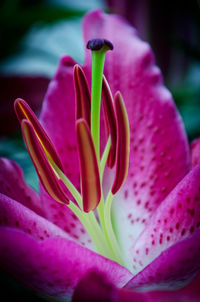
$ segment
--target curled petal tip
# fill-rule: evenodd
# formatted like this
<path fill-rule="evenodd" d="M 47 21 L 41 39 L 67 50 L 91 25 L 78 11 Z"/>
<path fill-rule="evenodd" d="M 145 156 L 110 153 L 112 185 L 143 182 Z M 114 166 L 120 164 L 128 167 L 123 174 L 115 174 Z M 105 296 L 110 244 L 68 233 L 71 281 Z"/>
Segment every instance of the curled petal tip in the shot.
<path fill-rule="evenodd" d="M 99 172 L 97 160 L 94 146 L 89 128 L 85 120 L 80 118 L 76 123 L 76 128 L 78 144 L 79 155 L 80 163 L 81 185 L 82 189 L 83 203 L 83 208 L 84 212 L 88 212 L 95 209 L 98 205 L 100 201 L 101 197 L 100 177 Z"/>
<path fill-rule="evenodd" d="M 120 188 L 124 182 L 126 178 L 128 171 L 129 162 L 130 142 L 130 134 L 128 117 L 123 99 L 120 93 L 121 92 L 117 92 L 114 99 L 115 101 L 115 106 L 117 118 L 117 145 L 116 166 L 116 170 L 114 182 L 111 190 L 114 195 Z"/>

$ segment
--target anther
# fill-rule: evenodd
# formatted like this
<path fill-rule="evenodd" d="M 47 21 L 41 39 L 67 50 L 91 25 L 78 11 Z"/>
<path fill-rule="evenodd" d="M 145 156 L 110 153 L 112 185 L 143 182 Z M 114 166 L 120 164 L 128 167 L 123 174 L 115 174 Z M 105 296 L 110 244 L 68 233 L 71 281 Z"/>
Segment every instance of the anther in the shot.
<path fill-rule="evenodd" d="M 116 170 L 115 179 L 111 190 L 114 195 L 120 188 L 124 182 L 126 178 L 128 171 L 129 160 L 130 144 L 130 134 L 128 116 L 126 110 L 126 108 L 121 95 L 118 91 L 114 97 L 117 120 L 117 145 L 116 166 Z"/>
<path fill-rule="evenodd" d="M 112 168 L 114 166 L 115 162 L 116 154 L 117 134 L 117 129 L 115 112 L 113 104 L 113 99 L 111 91 L 108 83 L 104 75 L 103 77 L 102 93 L 103 99 L 102 97 L 103 103 L 102 101 L 106 128 L 107 132 L 107 134 L 111 136 L 111 146 L 107 162 L 108 167 Z"/>
<path fill-rule="evenodd" d="M 14 108 L 18 119 L 21 125 L 22 120 L 26 120 L 30 122 L 35 132 L 35 133 L 40 141 L 43 148 L 50 156 L 59 168 L 63 171 L 62 163 L 61 162 L 54 146 L 51 140 L 41 125 L 36 116 L 27 103 L 22 99 L 16 99 L 14 103 Z"/>
<path fill-rule="evenodd" d="M 90 126 L 91 112 L 91 107 L 90 94 L 87 81 L 84 73 L 81 67 L 78 64 L 74 66 L 74 80 L 76 96 L 76 119 L 84 118 L 87 121 L 89 128 Z"/>
<path fill-rule="evenodd" d="M 89 127 L 84 119 L 79 119 L 76 123 L 76 129 L 78 145 L 79 156 L 80 164 L 81 184 L 83 203 L 83 208 L 84 212 L 88 212 L 94 210 L 98 205 L 100 201 L 101 197 L 101 191 L 100 178 L 97 160 L 95 150 L 90 131 Z"/>
<path fill-rule="evenodd" d="M 37 172 L 39 178 L 44 187 L 48 194 L 58 202 L 67 204 L 69 203 L 69 199 L 63 190 L 59 183 L 60 180 L 57 177 L 49 162 L 38 138 L 32 125 L 29 121 L 25 120 L 22 120 L 21 125 L 23 135 L 26 146 L 33 163 Z"/>

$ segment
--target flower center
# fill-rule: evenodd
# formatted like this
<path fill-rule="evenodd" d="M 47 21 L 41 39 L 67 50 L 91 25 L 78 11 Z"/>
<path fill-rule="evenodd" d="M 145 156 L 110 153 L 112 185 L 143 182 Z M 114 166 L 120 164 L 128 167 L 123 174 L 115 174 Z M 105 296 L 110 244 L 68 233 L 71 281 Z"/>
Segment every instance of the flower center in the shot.
<path fill-rule="evenodd" d="M 116 194 L 124 182 L 127 176 L 129 160 L 129 124 L 126 109 L 121 95 L 118 91 L 113 98 L 107 81 L 103 74 L 106 51 L 113 49 L 112 43 L 104 39 L 93 39 L 88 42 L 87 47 L 92 51 L 92 79 L 91 98 L 88 86 L 87 81 L 83 71 L 79 65 L 75 65 L 74 70 L 74 79 L 76 95 L 76 131 L 80 168 L 81 190 L 81 194 L 64 173 L 64 169 L 53 144 L 27 103 L 21 99 L 15 100 L 15 111 L 20 122 L 24 139 L 31 158 L 41 182 L 48 194 L 58 202 L 66 204 L 79 219 L 85 227 L 97 249 L 98 252 L 104 256 L 124 265 L 118 240 L 113 228 L 111 217 L 111 207 L 114 195 Z M 106 165 L 111 169 L 115 167 L 115 176 L 111 187 L 107 195 L 104 197 L 102 184 L 104 171 Z M 100 116 L 101 100 L 102 98 L 103 111 L 107 136 L 107 142 L 101 156 L 100 151 Z M 65 187 L 69 190 L 74 198 L 72 202 L 66 192 Z M 96 209 L 96 215 L 93 213 Z"/>

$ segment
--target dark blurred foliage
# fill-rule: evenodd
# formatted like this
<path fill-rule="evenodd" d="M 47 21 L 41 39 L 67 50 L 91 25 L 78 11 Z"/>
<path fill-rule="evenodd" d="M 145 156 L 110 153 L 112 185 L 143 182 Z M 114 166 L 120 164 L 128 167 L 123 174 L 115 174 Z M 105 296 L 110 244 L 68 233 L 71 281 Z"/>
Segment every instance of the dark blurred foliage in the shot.
<path fill-rule="evenodd" d="M 169 66 L 173 63 L 178 64 L 181 59 L 179 70 L 176 70 L 175 74 L 176 76 L 177 72 L 182 73 L 187 65 L 189 60 L 196 60 L 200 61 L 200 11 L 196 0 L 186 1 L 176 0 L 172 1 L 148 0 L 127 0 L 123 1 L 117 0 L 107 0 L 110 7 L 111 11 L 123 15 L 137 29 L 141 38 L 148 41 L 151 45 L 155 54 L 157 64 L 161 67 L 164 76 L 169 76 L 170 68 L 175 66 Z M 173 61 L 173 57 L 178 50 L 178 56 L 182 56 L 182 58 L 177 58 L 177 60 Z"/>
<path fill-rule="evenodd" d="M 164 76 L 165 83 L 169 88 L 173 94 L 174 98 L 183 117 L 187 132 L 190 140 L 200 135 L 200 9 L 197 0 L 186 1 L 176 0 L 172 1 L 148 0 L 106 0 L 110 8 L 110 12 L 114 12 L 124 16 L 138 30 L 140 37 L 149 42 L 154 52 L 156 60 L 156 64 L 160 67 Z"/>
<path fill-rule="evenodd" d="M 49 5 L 47 1 L 39 0 L 1 0 L 0 5 L 0 60 L 6 57 L 15 52 L 19 44 L 20 40 L 23 36 L 30 28 L 34 23 L 39 22 L 47 23 L 45 24 L 56 22 L 56 21 L 79 15 L 83 15 L 85 11 L 79 11 L 64 7 L 60 7 L 53 5 Z"/>
<path fill-rule="evenodd" d="M 32 302 L 42 302 L 47 301 L 42 298 L 43 297 L 38 297 L 35 293 L 28 289 L 24 287 L 9 276 L 7 274 L 0 271 L 0 297 L 1 301 L 9 302 L 10 301 L 23 302 L 21 301 Z"/>
<path fill-rule="evenodd" d="M 1 110 L 0 114 L 1 124 L 6 125 L 8 120 L 10 121 L 7 127 L 0 127 L 0 135 L 8 135 L 14 132 L 14 130 L 19 129 L 19 124 L 17 119 L 14 113 L 13 106 L 13 102 L 17 96 L 26 100 L 28 100 L 31 107 L 36 114 L 39 114 L 41 107 L 42 101 L 44 97 L 45 91 L 47 90 L 49 79 L 41 76 L 30 76 L 32 75 L 22 76 L 0 75 L 0 92 L 1 96 L 0 101 L 0 106 Z"/>

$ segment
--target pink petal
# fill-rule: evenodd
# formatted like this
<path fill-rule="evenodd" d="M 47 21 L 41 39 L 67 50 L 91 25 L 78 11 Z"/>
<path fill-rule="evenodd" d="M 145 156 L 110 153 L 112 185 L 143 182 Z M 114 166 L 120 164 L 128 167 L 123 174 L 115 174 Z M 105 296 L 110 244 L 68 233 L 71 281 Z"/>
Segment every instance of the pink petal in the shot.
<path fill-rule="evenodd" d="M 74 294 L 72 300 L 72 302 L 80 302 L 84 301 L 91 302 L 95 301 L 96 302 L 112 302 L 116 301 L 113 299 L 116 295 L 115 293 L 116 289 L 112 283 L 110 281 L 105 274 L 100 274 L 95 271 L 91 271 L 82 279 L 80 281 L 75 289 Z"/>
<path fill-rule="evenodd" d="M 132 266 L 134 270 L 138 271 L 140 270 L 151 262 L 165 250 L 177 242 L 192 235 L 200 226 L 200 205 L 199 207 L 200 200 L 200 165 L 197 165 L 175 188 L 161 204 L 151 217 L 146 227 L 139 237 L 133 245 L 130 251 L 130 253 L 132 260 Z"/>
<path fill-rule="evenodd" d="M 53 236 L 53 237 L 58 236 L 70 238 L 65 232 L 44 218 L 38 215 L 31 210 L 14 200 L 0 193 L 0 225 L 3 226 L 15 228 L 27 233 L 39 240 L 43 240 Z"/>
<path fill-rule="evenodd" d="M 196 139 L 196 140 L 192 142 L 191 147 L 191 164 L 192 168 L 198 164 L 200 163 L 200 138 Z"/>
<path fill-rule="evenodd" d="M 23 177 L 23 173 L 21 169 L 14 161 L 7 159 L 1 158 L 0 161 L 0 192 L 5 195 L 4 200 L 10 198 L 17 201 L 22 204 L 26 207 L 32 210 L 36 213 L 50 220 L 60 227 L 66 232 L 75 240 L 88 247 L 95 249 L 88 234 L 80 222 L 74 214 L 65 206 L 59 204 L 45 193 L 43 188 L 41 191 L 41 201 L 37 194 L 26 184 Z M 10 209 L 12 203 L 9 202 L 4 204 L 4 208 L 6 212 L 6 216 L 4 216 L 3 208 L 3 203 L 0 204 L 0 219 L 3 215 L 3 225 L 8 225 L 15 226 L 20 229 L 22 225 L 18 225 L 19 221 L 15 213 L 12 219 L 11 216 L 11 210 L 7 210 Z M 23 226 L 23 230 L 27 231 L 28 230 L 32 232 L 29 223 L 31 222 L 26 222 Z M 21 206 L 14 202 L 14 209 Z M 45 235 L 40 235 L 38 232 L 38 238 Z M 28 213 L 26 208 L 22 208 Z M 18 215 L 21 210 L 17 210 Z M 45 229 L 41 232 L 46 232 L 46 227 Z M 64 231 L 60 233 L 64 235 Z M 7 219 L 9 224 L 6 223 Z M 35 220 L 31 223 L 34 224 Z"/>
<path fill-rule="evenodd" d="M 119 289 L 115 287 L 105 274 L 100 274 L 93 271 L 89 273 L 80 281 L 75 289 L 73 297 L 72 302 L 80 302 L 84 301 L 91 302 L 129 302 L 165 302 L 199 302 L 200 298 L 200 286 L 199 288 L 200 280 L 200 275 L 190 284 L 182 289 L 174 291 L 162 291 L 142 292 L 138 292 L 132 291 L 125 289 Z"/>
<path fill-rule="evenodd" d="M 120 302 L 133 302 L 131 301 L 138 302 L 170 302 L 199 302 L 200 300 L 200 274 L 198 277 L 193 280 L 190 284 L 183 288 L 175 291 L 158 291 L 146 292 L 142 293 L 134 292 L 122 289 L 118 292 L 119 296 L 117 301 Z"/>
<path fill-rule="evenodd" d="M 118 90 L 122 93 L 127 108 L 130 124 L 131 134 L 130 138 L 131 142 L 130 147 L 131 148 L 128 178 L 113 203 L 113 219 L 116 226 L 116 231 L 119 235 L 119 239 L 125 252 L 133 240 L 140 234 L 153 211 L 155 210 L 160 203 L 186 174 L 189 170 L 189 149 L 185 131 L 183 125 L 182 121 L 178 113 L 170 93 L 163 85 L 162 79 L 160 71 L 155 65 L 153 55 L 149 45 L 138 38 L 136 31 L 119 16 L 111 15 L 107 15 L 100 11 L 94 11 L 86 16 L 84 20 L 84 36 L 85 42 L 92 38 L 105 38 L 111 41 L 114 46 L 114 50 L 106 55 L 105 74 L 113 94 Z M 91 57 L 90 51 L 87 50 L 84 70 L 89 79 L 90 77 Z"/>
<path fill-rule="evenodd" d="M 16 200 L 25 206 L 31 209 L 40 215 L 42 215 L 42 211 L 43 213 L 41 202 L 39 196 L 25 183 L 22 170 L 21 169 L 14 161 L 8 159 L 2 158 L 0 158 L 0 192 L 5 195 L 15 200 Z"/>
<path fill-rule="evenodd" d="M 80 246 L 73 242 L 63 238 L 52 238 L 39 242 L 27 234 L 10 228 L 0 228 L 0 264 L 1 268 L 7 271 L 25 285 L 45 296 L 60 298 L 70 299 L 74 288 L 82 277 L 87 273 L 92 270 L 99 272 L 106 272 L 116 286 L 122 286 L 130 279 L 131 275 L 127 270 L 116 263 L 111 261 Z"/>
<path fill-rule="evenodd" d="M 191 282 L 200 270 L 200 242 L 199 240 L 200 232 L 199 228 L 194 234 L 183 240 L 173 245 L 166 250 L 161 253 L 157 258 L 146 267 L 129 282 L 126 286 L 126 288 L 131 289 L 146 290 L 144 291 L 165 289 L 167 290 L 178 289 L 186 285 Z"/>

